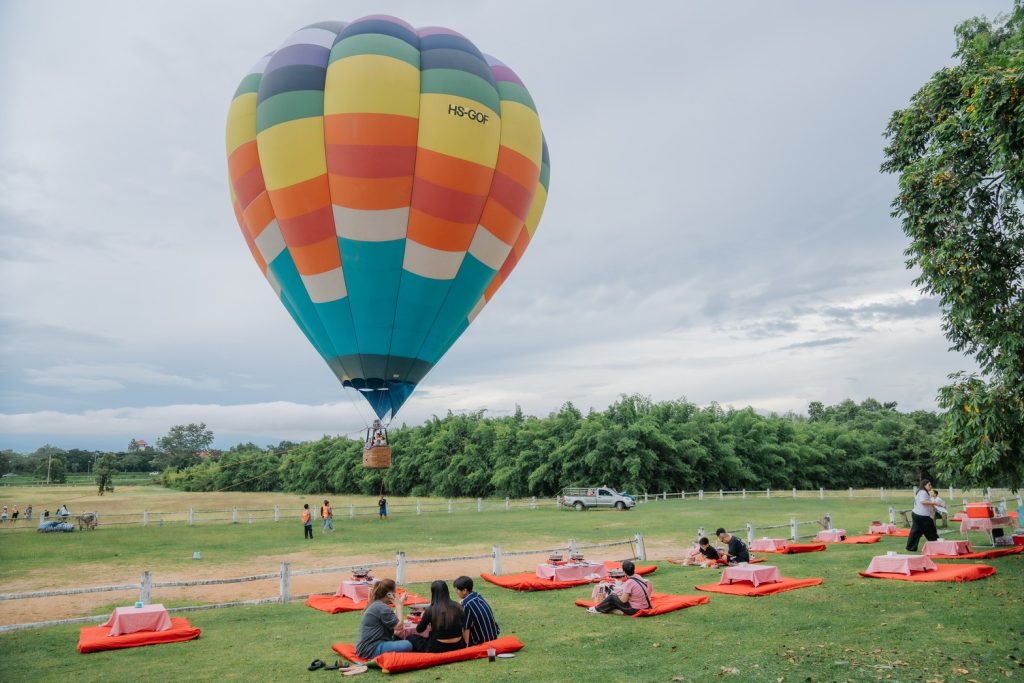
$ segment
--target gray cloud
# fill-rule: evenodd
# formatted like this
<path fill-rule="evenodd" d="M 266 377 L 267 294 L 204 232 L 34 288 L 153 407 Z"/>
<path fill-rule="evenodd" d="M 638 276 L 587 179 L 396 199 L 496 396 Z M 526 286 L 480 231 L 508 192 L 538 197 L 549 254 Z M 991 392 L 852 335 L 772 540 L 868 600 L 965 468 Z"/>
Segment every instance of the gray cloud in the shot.
<path fill-rule="evenodd" d="M 828 338 L 799 342 L 780 347 L 780 350 L 789 350 L 839 345 L 854 341 L 857 337 L 832 337 Z"/>

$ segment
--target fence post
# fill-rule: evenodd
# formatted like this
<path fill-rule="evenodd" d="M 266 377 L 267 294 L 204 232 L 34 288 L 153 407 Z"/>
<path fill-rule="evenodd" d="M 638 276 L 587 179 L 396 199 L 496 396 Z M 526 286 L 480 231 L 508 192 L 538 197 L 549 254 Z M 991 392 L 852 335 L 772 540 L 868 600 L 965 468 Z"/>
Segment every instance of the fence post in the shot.
<path fill-rule="evenodd" d="M 447 510 L 448 514 L 452 514 L 453 504 L 453 502 L 450 498 L 448 501 Z"/>
<path fill-rule="evenodd" d="M 799 539 L 799 534 L 797 518 L 794 516 L 790 518 L 791 534 L 791 540 L 796 541 Z"/>
<path fill-rule="evenodd" d="M 697 534 L 697 540 L 701 539 L 701 538 L 705 537 L 706 533 L 705 528 L 701 526 L 702 527 L 698 527 Z"/>
<path fill-rule="evenodd" d="M 404 585 L 406 581 L 406 555 L 404 551 L 398 551 L 396 554 L 396 583 L 399 585 Z"/>
<path fill-rule="evenodd" d="M 1004 496 L 1001 500 L 999 507 L 999 516 L 1006 516 L 1008 512 L 1007 500 Z"/>
<path fill-rule="evenodd" d="M 746 499 L 746 488 L 742 489 L 742 499 Z"/>
<path fill-rule="evenodd" d="M 477 498 L 477 510 L 478 512 L 482 512 L 482 500 L 481 498 Z"/>
<path fill-rule="evenodd" d="M 417 516 L 422 514 L 422 510 L 421 501 L 417 500 L 416 503 L 416 512 Z"/>
<path fill-rule="evenodd" d="M 992 491 L 991 487 L 987 487 L 986 490 L 985 500 L 990 502 L 992 498 Z"/>
<path fill-rule="evenodd" d="M 854 496 L 852 487 L 850 487 L 848 493 L 850 499 L 851 497 L 851 500 Z"/>
<path fill-rule="evenodd" d="M 797 497 L 797 489 L 794 487 L 792 490 L 792 496 L 795 500 Z"/>
<path fill-rule="evenodd" d="M 276 522 L 280 521 L 280 507 L 276 504 L 274 507 L 274 521 Z"/>
<path fill-rule="evenodd" d="M 1020 506 L 1024 506 L 1024 494 L 1018 493 L 1017 499 L 1019 507 Z M 1024 525 L 1024 520 L 1018 520 L 1019 525 Z"/>
<path fill-rule="evenodd" d="M 568 541 L 568 549 L 570 556 L 578 552 L 575 538 L 570 538 Z"/>
<path fill-rule="evenodd" d="M 703 501 L 704 499 L 704 492 L 703 490 L 699 490 L 698 493 L 698 499 L 699 501 Z"/>
<path fill-rule="evenodd" d="M 148 510 L 144 510 L 143 515 L 143 526 L 148 526 Z"/>
<path fill-rule="evenodd" d="M 354 518 L 355 514 L 355 508 L 354 504 L 350 504 L 349 509 L 349 516 L 350 518 Z"/>
<path fill-rule="evenodd" d="M 637 532 L 634 537 L 636 545 L 636 552 L 638 560 L 646 560 L 646 552 L 644 543 L 644 539 L 642 533 Z"/>
<path fill-rule="evenodd" d="M 894 506 L 890 505 L 888 510 L 889 514 L 889 524 L 896 524 L 896 519 L 895 510 Z"/>
<path fill-rule="evenodd" d="M 232 523 L 237 525 L 238 521 L 238 508 L 233 508 L 232 511 Z"/>
<path fill-rule="evenodd" d="M 290 563 L 286 562 L 282 562 L 280 566 L 280 586 L 279 590 L 280 596 L 280 602 L 283 604 L 287 604 L 290 599 Z"/>
<path fill-rule="evenodd" d="M 719 491 L 720 497 L 720 499 L 724 499 L 724 492 L 721 488 Z"/>
<path fill-rule="evenodd" d="M 505 496 L 505 510 L 507 513 L 510 509 L 510 506 L 509 497 Z"/>
<path fill-rule="evenodd" d="M 825 496 L 824 495 L 824 489 L 825 488 L 821 487 L 819 489 L 819 498 L 823 500 Z"/>
<path fill-rule="evenodd" d="M 140 599 L 145 605 L 149 605 L 151 603 L 152 581 L 152 576 L 150 571 L 147 570 L 142 573 L 140 585 Z"/>
<path fill-rule="evenodd" d="M 880 487 L 880 499 L 883 500 L 885 499 L 885 491 L 884 487 Z"/>
<path fill-rule="evenodd" d="M 248 523 L 251 524 L 253 523 L 253 514 L 251 513 L 249 513 L 248 519 Z"/>
<path fill-rule="evenodd" d="M 823 525 L 824 530 L 832 530 L 832 518 L 831 513 L 828 513 L 824 516 Z"/>
<path fill-rule="evenodd" d="M 190 508 L 189 510 L 188 517 L 188 525 L 193 525 L 194 523 L 194 508 Z"/>
<path fill-rule="evenodd" d="M 537 500 L 536 496 L 532 496 L 531 498 L 530 505 L 530 509 L 536 509 L 537 507 Z"/>
<path fill-rule="evenodd" d="M 555 503 L 556 509 L 557 509 L 561 507 L 561 500 L 562 500 L 560 495 L 556 495 L 554 501 L 555 499 Z"/>
<path fill-rule="evenodd" d="M 766 498 L 771 498 L 771 490 L 769 486 L 766 491 Z"/>
<path fill-rule="evenodd" d="M 754 541 L 754 525 L 750 522 L 746 522 L 747 537 L 747 541 L 748 545 Z"/>
<path fill-rule="evenodd" d="M 681 491 L 680 494 L 680 498 L 681 500 L 685 500 L 686 493 L 684 492 L 686 491 Z"/>
<path fill-rule="evenodd" d="M 493 553 L 492 566 L 492 573 L 495 575 L 501 575 L 502 571 L 502 550 L 500 545 L 494 545 L 492 549 Z"/>

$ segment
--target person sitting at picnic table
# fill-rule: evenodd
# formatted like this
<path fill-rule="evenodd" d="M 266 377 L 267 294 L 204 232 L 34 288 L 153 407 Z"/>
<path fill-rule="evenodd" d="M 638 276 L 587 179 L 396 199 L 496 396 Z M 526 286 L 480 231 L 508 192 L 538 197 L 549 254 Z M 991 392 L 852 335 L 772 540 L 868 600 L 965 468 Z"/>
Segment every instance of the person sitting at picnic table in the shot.
<path fill-rule="evenodd" d="M 372 659 L 385 652 L 410 652 L 413 648 L 413 643 L 400 637 L 404 624 L 402 610 L 406 594 L 396 595 L 397 586 L 394 580 L 386 578 L 377 582 L 374 586 L 360 622 L 356 648 L 357 655 L 364 659 Z"/>
<path fill-rule="evenodd" d="M 498 638 L 500 634 L 500 628 L 496 622 L 491 607 L 481 595 L 473 590 L 474 586 L 473 580 L 467 576 L 460 576 L 452 583 L 462 602 L 464 638 L 469 647 Z"/>
<path fill-rule="evenodd" d="M 744 563 L 750 561 L 749 552 L 747 546 L 736 536 L 729 533 L 723 528 L 717 528 L 716 533 L 720 541 L 727 544 L 727 559 L 730 564 L 735 563 Z"/>
<path fill-rule="evenodd" d="M 720 555 L 716 548 L 711 545 L 707 537 L 703 537 L 698 542 L 699 548 L 699 552 L 703 559 L 700 565 L 706 567 L 713 567 L 718 565 L 720 559 Z"/>
<path fill-rule="evenodd" d="M 424 611 L 420 621 L 416 627 L 416 633 L 407 638 L 412 643 L 414 652 L 438 653 L 448 652 L 465 648 L 466 644 L 463 629 L 464 614 L 462 606 L 451 599 L 447 583 L 441 580 L 436 580 L 431 583 L 431 603 Z M 421 635 L 429 626 L 431 630 L 427 637 Z"/>
<path fill-rule="evenodd" d="M 631 616 L 641 609 L 650 609 L 652 605 L 650 598 L 652 589 L 651 582 L 635 575 L 635 564 L 628 560 L 622 563 L 622 570 L 625 575 L 625 580 L 598 605 L 588 608 L 588 612 L 595 613 L 611 613 Z"/>

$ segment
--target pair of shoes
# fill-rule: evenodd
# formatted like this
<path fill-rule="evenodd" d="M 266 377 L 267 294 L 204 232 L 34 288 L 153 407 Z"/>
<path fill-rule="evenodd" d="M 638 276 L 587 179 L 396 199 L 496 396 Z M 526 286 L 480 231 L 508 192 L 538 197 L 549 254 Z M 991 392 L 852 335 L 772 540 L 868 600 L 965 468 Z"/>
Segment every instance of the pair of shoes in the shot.
<path fill-rule="evenodd" d="M 599 613 L 596 607 L 592 606 L 587 609 L 587 612 L 593 614 L 597 614 Z"/>

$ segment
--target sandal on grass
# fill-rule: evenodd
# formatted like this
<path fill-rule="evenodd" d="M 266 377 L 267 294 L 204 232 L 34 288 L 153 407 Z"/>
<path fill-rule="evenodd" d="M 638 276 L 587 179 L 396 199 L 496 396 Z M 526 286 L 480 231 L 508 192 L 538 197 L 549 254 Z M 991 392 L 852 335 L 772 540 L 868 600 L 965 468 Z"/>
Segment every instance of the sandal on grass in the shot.
<path fill-rule="evenodd" d="M 325 667 L 325 663 L 319 659 L 314 659 L 308 667 L 308 671 L 315 671 Z"/>
<path fill-rule="evenodd" d="M 333 665 L 329 664 L 329 665 L 324 666 L 324 670 L 336 670 L 341 669 L 342 666 L 340 661 L 336 661 Z"/>

